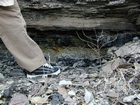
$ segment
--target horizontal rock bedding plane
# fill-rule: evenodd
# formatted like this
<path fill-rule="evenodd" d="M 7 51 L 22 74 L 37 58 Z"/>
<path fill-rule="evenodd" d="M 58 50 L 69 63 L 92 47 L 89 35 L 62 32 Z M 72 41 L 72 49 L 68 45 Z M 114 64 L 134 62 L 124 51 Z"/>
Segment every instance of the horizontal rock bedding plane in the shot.
<path fill-rule="evenodd" d="M 108 30 L 116 30 L 125 31 L 123 30 L 131 31 L 135 31 L 135 26 L 131 23 L 128 22 L 127 19 L 116 18 L 112 18 L 98 19 L 99 18 L 94 19 L 76 18 L 65 17 L 61 17 L 57 19 L 54 19 L 52 22 L 52 18 L 48 17 L 44 18 L 46 19 L 41 19 L 36 22 L 32 21 L 31 20 L 28 24 L 28 28 L 35 28 L 35 29 L 43 31 L 48 30 L 83 30 L 81 29 L 88 30 L 93 30 L 93 28 L 103 30 L 101 29 Z"/>

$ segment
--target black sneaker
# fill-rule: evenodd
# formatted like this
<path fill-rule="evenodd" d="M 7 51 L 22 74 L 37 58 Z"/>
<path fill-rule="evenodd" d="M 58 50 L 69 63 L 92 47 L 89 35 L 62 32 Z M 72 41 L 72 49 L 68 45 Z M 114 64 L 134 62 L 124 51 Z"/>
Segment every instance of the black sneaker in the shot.
<path fill-rule="evenodd" d="M 60 73 L 60 69 L 56 66 L 52 67 L 51 65 L 46 64 L 44 65 L 32 72 L 27 72 L 27 78 L 31 78 L 40 77 L 45 77 L 49 75 L 58 75 Z"/>

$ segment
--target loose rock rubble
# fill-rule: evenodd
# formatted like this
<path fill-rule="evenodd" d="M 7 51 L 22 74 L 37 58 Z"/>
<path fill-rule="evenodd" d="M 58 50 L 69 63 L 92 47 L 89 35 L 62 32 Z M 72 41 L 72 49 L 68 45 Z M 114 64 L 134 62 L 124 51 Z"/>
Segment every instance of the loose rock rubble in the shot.
<path fill-rule="evenodd" d="M 68 65 L 68 62 L 64 64 L 60 63 L 60 59 L 55 63 L 61 67 L 61 73 L 57 76 L 50 76 L 42 78 L 27 79 L 23 69 L 20 68 L 14 60 L 14 58 L 8 53 L 1 52 L 0 59 L 1 57 L 0 66 L 0 104 L 3 105 L 139 105 L 140 101 L 140 44 L 139 40 L 135 42 L 130 42 L 121 47 L 117 48 L 114 53 L 110 53 L 112 57 L 103 64 L 99 66 L 96 62 L 91 62 L 95 64 L 84 66 L 83 67 L 83 63 L 81 64 L 77 63 L 76 61 Z M 85 62 L 84 60 L 81 62 Z"/>

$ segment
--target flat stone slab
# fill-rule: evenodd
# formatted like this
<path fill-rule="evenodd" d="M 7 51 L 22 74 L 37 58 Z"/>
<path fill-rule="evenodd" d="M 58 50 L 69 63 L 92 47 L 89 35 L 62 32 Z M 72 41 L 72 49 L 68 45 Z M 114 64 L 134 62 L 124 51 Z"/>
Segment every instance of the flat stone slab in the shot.
<path fill-rule="evenodd" d="M 45 16 L 47 17 L 40 19 L 37 21 L 27 21 L 27 24 L 29 28 L 36 28 L 36 29 L 44 31 L 45 30 L 78 30 L 76 29 L 80 30 L 82 29 L 89 30 L 93 30 L 93 28 L 97 29 L 114 30 L 118 30 L 122 31 L 124 30 L 131 31 L 135 30 L 135 28 L 134 24 L 130 23 L 127 19 L 119 18 L 98 18 L 90 19 L 82 18 L 60 17 L 54 19 L 53 17 L 49 17 Z"/>

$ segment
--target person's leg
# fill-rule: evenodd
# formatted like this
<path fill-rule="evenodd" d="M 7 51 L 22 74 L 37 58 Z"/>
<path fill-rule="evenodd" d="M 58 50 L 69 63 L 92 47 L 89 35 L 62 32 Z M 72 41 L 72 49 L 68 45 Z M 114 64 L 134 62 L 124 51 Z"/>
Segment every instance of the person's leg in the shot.
<path fill-rule="evenodd" d="M 20 12 L 20 10 L 16 0 L 14 6 L 6 7 L 0 7 L 0 37 L 7 48 L 11 53 L 14 57 L 19 65 L 20 66 L 25 69 L 31 72 L 38 68 L 44 64 L 46 63 L 46 61 L 42 52 L 38 45 L 28 36 L 26 30 L 25 26 L 26 24 Z"/>

